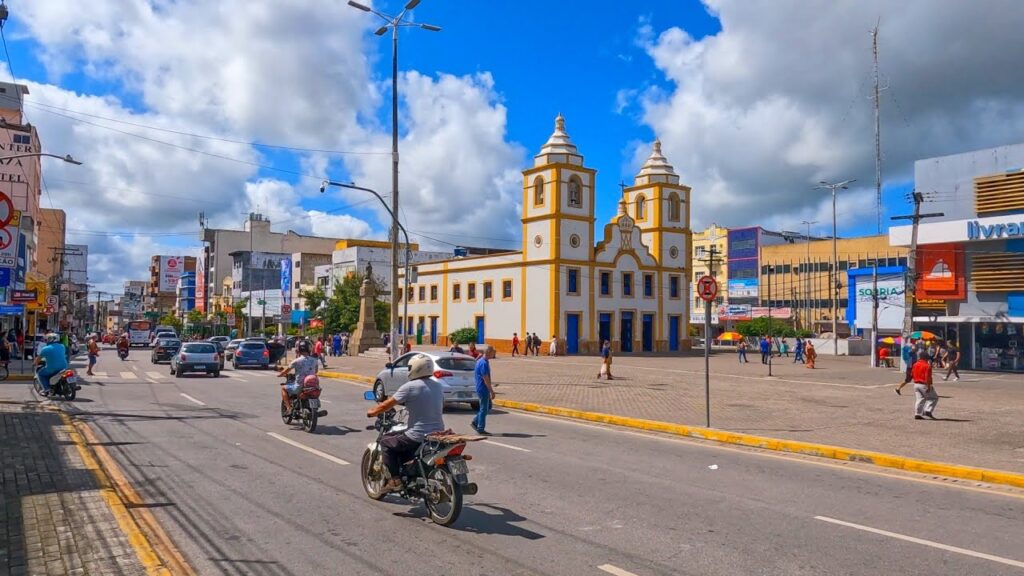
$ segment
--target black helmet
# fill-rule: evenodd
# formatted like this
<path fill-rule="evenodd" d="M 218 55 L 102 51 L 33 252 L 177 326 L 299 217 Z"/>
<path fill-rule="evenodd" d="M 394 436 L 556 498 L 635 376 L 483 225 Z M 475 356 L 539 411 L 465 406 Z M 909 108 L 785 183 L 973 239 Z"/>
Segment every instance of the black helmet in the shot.
<path fill-rule="evenodd" d="M 310 351 L 310 345 L 308 340 L 303 339 L 296 343 L 296 349 L 297 353 L 309 355 Z"/>

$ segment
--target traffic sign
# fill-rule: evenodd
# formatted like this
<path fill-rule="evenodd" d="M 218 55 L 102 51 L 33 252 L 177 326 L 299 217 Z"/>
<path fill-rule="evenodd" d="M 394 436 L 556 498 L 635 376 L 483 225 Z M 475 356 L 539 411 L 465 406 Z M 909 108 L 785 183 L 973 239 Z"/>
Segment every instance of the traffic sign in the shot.
<path fill-rule="evenodd" d="M 291 312 L 291 305 L 289 304 L 282 304 L 281 307 L 281 312 L 282 314 L 286 314 Z"/>
<path fill-rule="evenodd" d="M 227 325 L 233 325 L 236 323 L 236 319 L 234 314 L 227 314 L 226 321 Z"/>
<path fill-rule="evenodd" d="M 713 301 L 717 295 L 718 289 L 717 281 L 712 276 L 705 275 L 700 278 L 697 283 L 697 290 L 700 298 L 707 302 Z"/>
<path fill-rule="evenodd" d="M 4 228 L 11 224 L 16 212 L 11 198 L 6 194 L 0 191 L 0 228 Z"/>
<path fill-rule="evenodd" d="M 54 304 L 53 306 L 49 304 L 45 306 L 44 312 L 47 316 L 48 315 L 54 314 L 55 310 Z"/>
<path fill-rule="evenodd" d="M 57 306 L 59 302 L 58 297 L 57 295 L 48 295 L 46 298 L 46 304 L 49 306 Z"/>

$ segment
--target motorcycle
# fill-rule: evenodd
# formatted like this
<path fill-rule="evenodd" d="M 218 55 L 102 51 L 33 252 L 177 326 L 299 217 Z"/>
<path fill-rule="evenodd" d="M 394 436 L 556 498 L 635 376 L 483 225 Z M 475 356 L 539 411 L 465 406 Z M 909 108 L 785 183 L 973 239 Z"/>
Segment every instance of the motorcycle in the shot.
<path fill-rule="evenodd" d="M 128 348 L 118 348 L 118 357 L 123 361 L 127 359 L 129 353 Z"/>
<path fill-rule="evenodd" d="M 50 397 L 61 396 L 68 401 L 72 401 L 76 398 L 77 391 L 81 389 L 81 386 L 77 384 L 77 377 L 75 372 L 71 369 L 67 369 L 55 375 L 50 378 Z M 37 373 L 34 382 L 37 392 L 41 393 L 42 387 Z"/>
<path fill-rule="evenodd" d="M 396 493 L 402 498 L 414 501 L 422 500 L 432 521 L 440 526 L 449 526 L 457 520 L 463 507 L 463 495 L 476 495 L 479 487 L 468 480 L 468 463 L 473 457 L 464 453 L 468 441 L 481 441 L 484 437 L 469 437 L 448 432 L 428 435 L 417 450 L 413 459 L 401 465 L 402 488 Z M 361 464 L 361 476 L 365 492 L 372 500 L 380 500 L 387 494 L 383 489 L 391 477 L 384 463 L 380 441 L 386 434 L 404 431 L 408 426 L 393 409 L 378 415 L 373 427 L 378 431 L 377 441 L 369 444 L 362 457 Z M 366 391 L 363 399 L 376 402 L 373 391 Z"/>
<path fill-rule="evenodd" d="M 304 430 L 309 433 L 314 432 L 317 426 L 318 418 L 329 414 L 326 410 L 320 409 L 320 402 L 319 398 L 322 390 L 320 386 L 308 386 L 304 385 L 297 396 L 292 401 L 292 409 L 288 410 L 286 403 L 282 399 L 280 409 L 282 421 L 287 425 L 291 425 L 293 421 L 300 421 Z M 286 382 L 287 384 L 294 382 L 294 375 L 290 375 Z"/>

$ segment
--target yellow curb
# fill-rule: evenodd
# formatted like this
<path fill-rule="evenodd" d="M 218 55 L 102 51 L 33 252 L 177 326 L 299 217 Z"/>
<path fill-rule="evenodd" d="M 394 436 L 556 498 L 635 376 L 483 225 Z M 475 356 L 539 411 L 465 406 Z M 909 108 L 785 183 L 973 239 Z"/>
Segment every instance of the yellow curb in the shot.
<path fill-rule="evenodd" d="M 176 549 L 150 512 L 144 508 L 136 508 L 134 512 L 128 510 L 127 504 L 137 505 L 143 503 L 128 483 L 112 459 L 85 424 L 72 419 L 67 413 L 52 407 L 69 429 L 69 434 L 85 465 L 93 474 L 97 481 L 102 496 L 149 576 L 194 576 L 195 573 Z M 167 562 L 162 559 L 140 525 L 140 521 L 159 543 Z"/>
<path fill-rule="evenodd" d="M 889 454 L 807 442 L 772 438 L 698 427 L 557 407 L 500 399 L 495 399 L 493 404 L 506 408 L 539 413 L 650 431 L 655 431 L 718 442 L 862 463 L 914 472 L 1024 488 L 1024 474 L 908 458 Z"/>
<path fill-rule="evenodd" d="M 321 370 L 317 373 L 321 376 L 329 378 L 354 381 L 363 383 L 369 385 L 373 385 L 376 379 L 356 374 Z"/>

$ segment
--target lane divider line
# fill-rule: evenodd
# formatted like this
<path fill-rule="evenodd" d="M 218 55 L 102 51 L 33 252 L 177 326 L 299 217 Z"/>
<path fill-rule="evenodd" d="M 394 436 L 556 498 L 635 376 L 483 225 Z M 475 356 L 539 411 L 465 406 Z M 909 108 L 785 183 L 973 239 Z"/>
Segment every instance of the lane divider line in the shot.
<path fill-rule="evenodd" d="M 918 544 L 964 555 L 987 560 L 1019 568 L 1024 568 L 1024 562 L 953 546 L 871 527 L 822 516 L 814 516 L 815 519 L 888 537 Z"/>
<path fill-rule="evenodd" d="M 119 374 L 121 379 L 129 380 L 135 378 L 136 374 L 133 372 L 120 372 Z"/>
<path fill-rule="evenodd" d="M 267 432 L 268 435 L 274 438 L 300 449 L 313 454 L 340 465 L 349 465 L 350 463 L 332 455 L 310 447 L 273 432 Z"/>
<path fill-rule="evenodd" d="M 531 452 L 531 450 L 519 447 L 498 442 L 489 439 L 485 439 L 484 442 L 488 444 L 524 452 Z"/>
<path fill-rule="evenodd" d="M 851 461 L 912 472 L 1024 488 L 1024 474 L 909 458 L 890 454 L 801 441 L 780 439 L 707 428 L 593 412 L 495 398 L 494 405 L 505 408 L 649 431 L 671 434 L 729 444 L 748 446 L 755 448 L 800 454 L 844 461 Z"/>
<path fill-rule="evenodd" d="M 166 377 L 168 375 L 158 372 L 156 372 L 150 371 L 145 373 L 146 375 L 147 376 L 154 379 L 158 379 Z"/>
<path fill-rule="evenodd" d="M 606 564 L 597 566 L 598 569 L 615 576 L 638 576 L 638 575 L 615 566 L 610 564 Z"/>
<path fill-rule="evenodd" d="M 75 445 L 86 468 L 90 470 L 96 480 L 101 495 L 145 570 L 148 576 L 195 576 L 194 572 L 181 555 L 148 509 L 140 506 L 145 503 L 130 486 L 115 463 L 86 424 L 76 421 L 63 411 L 55 408 L 49 408 L 57 413 L 68 429 L 70 438 Z M 156 552 L 158 546 L 162 554 Z"/>
<path fill-rule="evenodd" d="M 186 399 L 198 405 L 205 406 L 207 404 L 187 394 L 183 393 L 179 394 Z"/>

